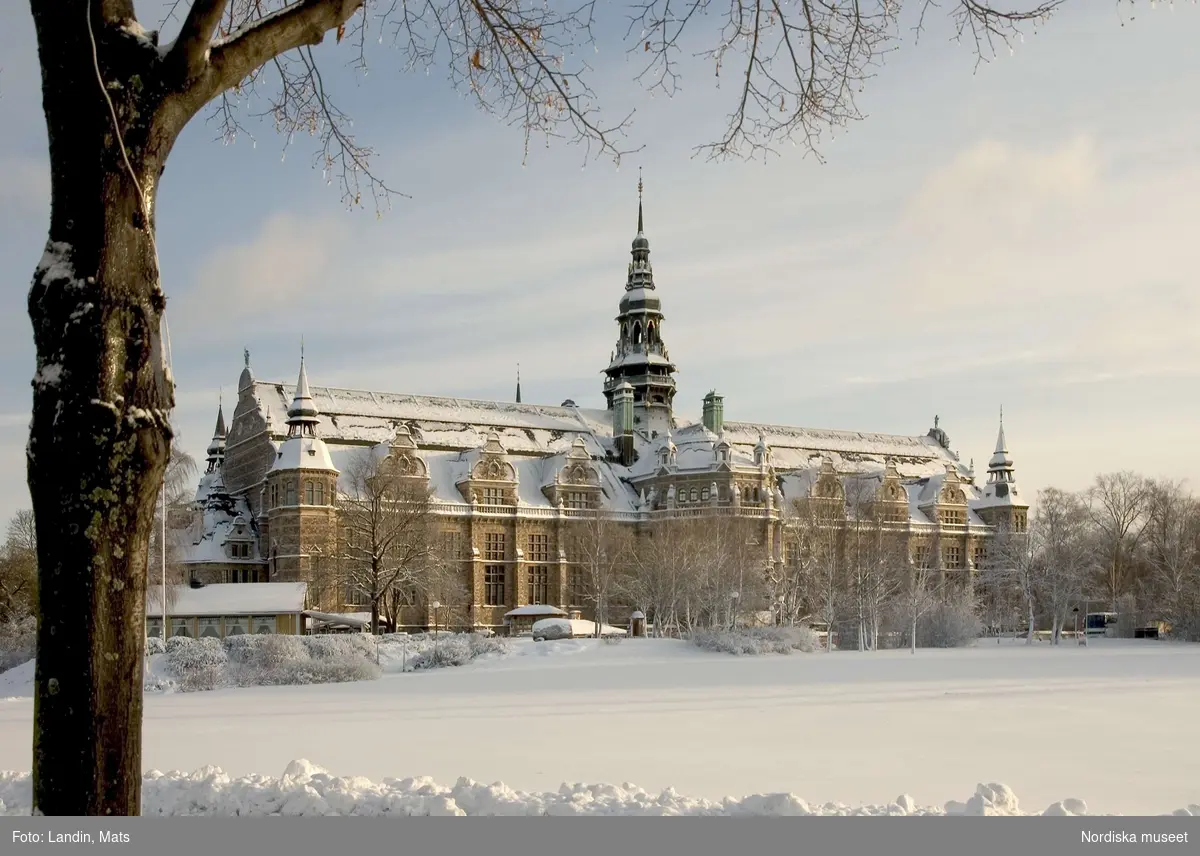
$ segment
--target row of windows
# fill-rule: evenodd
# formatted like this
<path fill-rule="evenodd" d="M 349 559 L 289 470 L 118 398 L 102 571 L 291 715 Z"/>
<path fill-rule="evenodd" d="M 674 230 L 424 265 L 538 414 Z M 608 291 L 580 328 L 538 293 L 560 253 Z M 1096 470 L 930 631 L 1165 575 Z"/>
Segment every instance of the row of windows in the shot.
<path fill-rule="evenodd" d="M 289 481 L 283 485 L 272 483 L 269 490 L 270 507 L 293 506 L 297 504 L 297 482 Z M 300 495 L 305 505 L 326 505 L 325 483 L 320 480 L 304 480 Z M 333 499 L 332 495 L 328 498 Z"/>
<path fill-rule="evenodd" d="M 507 571 L 505 565 L 484 565 L 484 605 L 497 607 L 507 605 Z M 551 602 L 551 567 L 536 564 L 528 569 L 527 590 L 527 601 L 532 604 L 543 604 Z M 587 578 L 583 569 L 573 568 L 568 572 L 568 599 L 571 605 L 581 605 L 586 601 L 588 593 Z"/>

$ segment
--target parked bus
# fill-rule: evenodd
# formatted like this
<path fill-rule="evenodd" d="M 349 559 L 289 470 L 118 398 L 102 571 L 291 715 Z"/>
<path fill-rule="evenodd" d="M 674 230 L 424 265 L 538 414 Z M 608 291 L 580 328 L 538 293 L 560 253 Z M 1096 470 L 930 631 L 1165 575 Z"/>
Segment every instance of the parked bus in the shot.
<path fill-rule="evenodd" d="M 1086 615 L 1085 624 L 1085 634 L 1089 637 L 1096 637 L 1101 636 L 1112 637 L 1117 635 L 1118 623 L 1117 612 L 1093 612 Z"/>

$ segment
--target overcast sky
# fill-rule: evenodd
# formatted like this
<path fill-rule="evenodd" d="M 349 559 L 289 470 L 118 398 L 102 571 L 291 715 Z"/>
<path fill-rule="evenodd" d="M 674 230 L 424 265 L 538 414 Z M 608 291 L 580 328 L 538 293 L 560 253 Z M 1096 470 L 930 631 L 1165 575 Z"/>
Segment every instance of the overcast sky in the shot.
<path fill-rule="evenodd" d="M 679 369 L 677 413 L 698 419 L 702 396 L 713 387 L 724 394 L 727 419 L 906 434 L 925 433 L 938 413 L 955 449 L 982 472 L 995 440 L 999 407 L 1026 496 L 1043 487 L 1084 488 L 1096 472 L 1128 469 L 1200 483 L 1195 439 L 1200 419 L 1200 293 L 1196 280 L 1200 215 L 1199 10 L 1191 4 L 1120 14 L 1114 3 L 1078 0 L 1038 33 L 977 71 L 969 47 L 950 43 L 945 27 L 904 42 L 861 98 L 868 118 L 823 147 L 824 164 L 794 148 L 765 163 L 712 163 L 692 158 L 692 147 L 718 136 L 733 93 L 714 88 L 711 70 L 695 69 L 676 99 L 645 97 L 619 42 L 606 39 L 595 59 L 597 89 L 612 115 L 637 108 L 629 140 L 646 147 L 617 168 L 566 145 L 535 146 L 523 166 L 521 133 L 481 114 L 446 85 L 443 72 L 401 74 L 402 58 L 381 46 L 369 77 L 330 73 L 360 139 L 378 149 L 377 171 L 409 195 L 379 219 L 372 207 L 348 213 L 320 177 L 303 138 L 282 158 L 282 141 L 266 126 L 226 147 L 203 121 L 194 122 L 172 153 L 159 201 L 159 243 L 178 391 L 177 424 L 187 450 L 202 458 L 221 389 L 231 404 L 246 345 L 258 378 L 294 381 L 302 334 L 313 384 L 511 400 L 519 361 L 525 402 L 602 406 L 601 374 L 616 338 L 615 316 L 636 221 L 637 166 L 645 170 L 646 227 L 666 319 L 662 334 Z M 0 3 L 0 240 L 0 420 L 0 516 L 27 504 L 24 455 L 34 359 L 25 295 L 46 236 L 49 185 L 33 29 L 26 3 Z M 331 44 L 318 51 L 334 68 L 350 55 Z M 148 27 L 157 11 L 143 3 Z"/>

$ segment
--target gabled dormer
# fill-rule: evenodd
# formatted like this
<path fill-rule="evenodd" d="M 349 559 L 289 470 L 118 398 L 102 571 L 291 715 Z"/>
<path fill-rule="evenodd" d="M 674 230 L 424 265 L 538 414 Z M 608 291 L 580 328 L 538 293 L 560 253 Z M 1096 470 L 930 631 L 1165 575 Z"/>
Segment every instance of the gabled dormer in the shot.
<path fill-rule="evenodd" d="M 429 476 L 428 466 L 420 454 L 416 442 L 407 426 L 402 424 L 397 429 L 386 456 L 380 465 L 382 469 L 402 478 L 417 480 L 427 480 Z"/>
<path fill-rule="evenodd" d="M 541 489 L 553 505 L 569 509 L 587 509 L 600 507 L 602 497 L 601 478 L 599 470 L 588 452 L 586 444 L 582 437 L 577 437 L 568 453 L 564 466 L 556 471 L 554 482 Z"/>
<path fill-rule="evenodd" d="M 255 543 L 258 535 L 245 515 L 238 513 L 231 522 L 228 534 L 225 540 L 224 547 L 227 557 L 234 560 L 249 560 L 255 557 Z"/>
<path fill-rule="evenodd" d="M 968 512 L 966 492 L 963 487 L 964 482 L 953 464 L 947 464 L 945 474 L 926 500 L 920 506 L 930 520 L 944 526 L 962 526 L 966 524 Z"/>
<path fill-rule="evenodd" d="M 497 435 L 491 432 L 481 448 L 474 453 L 474 461 L 466 477 L 456 485 L 466 501 L 474 504 L 498 506 L 517 504 L 518 475 L 515 467 L 508 459 L 508 455 Z"/>
<path fill-rule="evenodd" d="M 884 472 L 873 498 L 879 510 L 879 515 L 882 520 L 891 523 L 900 523 L 905 521 L 909 518 L 908 505 L 908 493 L 902 481 L 894 461 L 889 459 L 886 463 Z"/>

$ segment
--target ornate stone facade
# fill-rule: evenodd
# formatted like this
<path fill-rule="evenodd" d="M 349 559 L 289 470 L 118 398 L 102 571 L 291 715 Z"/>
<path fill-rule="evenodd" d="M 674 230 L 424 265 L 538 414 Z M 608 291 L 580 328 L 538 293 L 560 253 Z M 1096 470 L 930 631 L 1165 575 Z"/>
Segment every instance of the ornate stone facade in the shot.
<path fill-rule="evenodd" d="M 767 569 L 795 561 L 801 527 L 814 523 L 841 534 L 862 525 L 865 517 L 899 545 L 913 564 L 966 578 L 979 565 L 986 542 L 1001 528 L 1023 530 L 1027 517 L 1001 427 L 986 486 L 976 487 L 972 470 L 962 465 L 938 419 L 927 435 L 903 436 L 810 429 L 726 420 L 725 399 L 714 391 L 704 397 L 700 422 L 683 420 L 674 412 L 674 365 L 664 343 L 664 313 L 655 288 L 639 200 L 638 230 L 618 318 L 618 345 L 604 374 L 605 409 L 454 399 L 309 386 L 303 363 L 296 386 L 255 380 L 247 353 L 227 437 L 219 422 L 220 445 L 197 495 L 196 546 L 188 562 L 215 582 L 253 566 L 256 579 L 307 580 L 322 609 L 355 610 L 354 600 L 333 583 L 321 585 L 337 554 L 339 476 L 355 456 L 383 448 L 400 473 L 428 485 L 443 555 L 459 569 L 466 602 L 447 604 L 435 615 L 426 603 L 402 608 L 399 622 L 413 628 L 435 623 L 499 628 L 508 610 L 536 601 L 589 612 L 573 539 L 595 514 L 640 533 L 657 520 L 728 517 L 750 522 L 757 565 Z M 240 555 L 247 534 L 252 543 L 249 557 Z"/>

